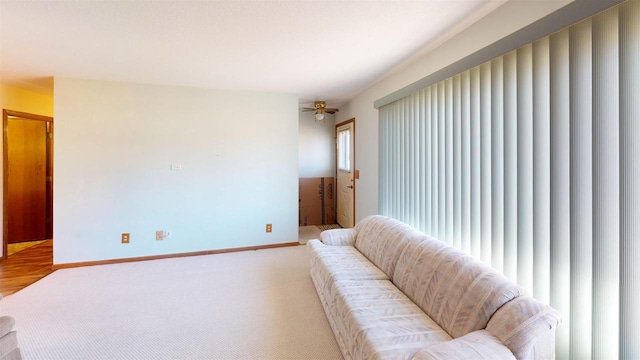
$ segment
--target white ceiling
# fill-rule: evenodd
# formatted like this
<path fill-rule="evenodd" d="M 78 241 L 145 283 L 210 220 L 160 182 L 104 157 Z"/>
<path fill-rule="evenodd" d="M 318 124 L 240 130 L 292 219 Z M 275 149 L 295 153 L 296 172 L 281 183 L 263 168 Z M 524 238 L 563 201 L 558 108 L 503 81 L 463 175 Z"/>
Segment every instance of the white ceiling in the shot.
<path fill-rule="evenodd" d="M 53 76 L 141 83 L 288 93 L 297 95 L 303 105 L 316 100 L 327 100 L 327 106 L 338 106 L 384 77 L 448 39 L 508 0 L 338 1 L 21 1 L 0 0 L 0 81 L 39 92 L 52 93 Z"/>

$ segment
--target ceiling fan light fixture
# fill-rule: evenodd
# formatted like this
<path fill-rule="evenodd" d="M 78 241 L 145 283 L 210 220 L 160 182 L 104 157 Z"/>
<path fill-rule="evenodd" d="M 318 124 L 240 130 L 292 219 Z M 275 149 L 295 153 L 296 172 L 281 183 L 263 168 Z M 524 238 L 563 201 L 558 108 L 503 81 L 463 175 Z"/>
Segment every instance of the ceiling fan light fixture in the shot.
<path fill-rule="evenodd" d="M 334 114 L 339 111 L 337 108 L 328 108 L 326 107 L 326 103 L 323 101 L 316 101 L 314 102 L 314 106 L 313 108 L 309 107 L 305 107 L 300 111 L 304 112 L 309 111 L 314 111 L 315 115 L 316 121 L 320 121 L 324 120 L 325 116 L 325 113 Z"/>

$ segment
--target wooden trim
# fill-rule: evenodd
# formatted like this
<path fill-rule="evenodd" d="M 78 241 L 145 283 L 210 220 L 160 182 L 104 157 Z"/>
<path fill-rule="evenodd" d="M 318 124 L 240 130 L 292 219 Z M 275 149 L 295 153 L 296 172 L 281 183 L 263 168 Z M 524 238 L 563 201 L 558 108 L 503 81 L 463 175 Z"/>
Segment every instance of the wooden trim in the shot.
<path fill-rule="evenodd" d="M 335 125 L 336 127 L 336 129 L 341 126 L 354 122 L 355 122 L 355 118 L 352 118 L 342 122 Z"/>
<path fill-rule="evenodd" d="M 54 119 L 52 117 L 22 112 L 12 110 L 4 109 L 2 113 L 6 112 L 7 116 L 11 116 L 33 120 L 52 122 L 53 122 Z"/>
<path fill-rule="evenodd" d="M 353 125 L 353 161 L 354 159 L 353 168 L 353 180 L 354 178 L 353 185 L 353 223 L 355 227 L 356 221 L 356 204 L 357 188 L 355 175 L 357 162 L 356 161 L 356 125 L 355 118 L 349 120 L 352 121 Z"/>
<path fill-rule="evenodd" d="M 196 256 L 218 254 L 236 252 L 260 250 L 285 247 L 299 246 L 300 242 L 291 242 L 287 243 L 282 243 L 265 245 L 244 247 L 224 249 L 193 252 L 172 254 L 148 256 L 141 257 L 127 258 L 93 261 L 57 264 L 53 264 L 51 268 L 52 270 L 99 265 L 104 265 L 122 263 L 163 259 L 187 257 Z"/>
<path fill-rule="evenodd" d="M 2 259 L 7 259 L 8 257 L 8 212 L 8 203 L 7 199 L 8 195 L 8 185 L 7 181 L 8 169 L 8 146 L 7 142 L 8 122 L 8 110 L 3 109 L 3 246 Z"/>
<path fill-rule="evenodd" d="M 1 259 L 7 259 L 8 245 L 8 180 L 8 121 L 10 116 L 39 121 L 53 122 L 53 118 L 51 117 L 34 114 L 11 110 L 3 109 L 3 235 L 2 246 L 3 250 Z"/>

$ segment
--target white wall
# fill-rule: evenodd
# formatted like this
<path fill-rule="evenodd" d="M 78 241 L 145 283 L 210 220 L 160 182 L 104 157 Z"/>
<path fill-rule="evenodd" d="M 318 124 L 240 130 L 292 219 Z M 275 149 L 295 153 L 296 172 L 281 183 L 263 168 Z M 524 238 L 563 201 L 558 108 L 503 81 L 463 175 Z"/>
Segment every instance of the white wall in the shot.
<path fill-rule="evenodd" d="M 356 118 L 356 167 L 360 172 L 360 178 L 357 182 L 356 213 L 357 220 L 369 215 L 378 213 L 378 112 L 373 106 L 374 101 L 429 75 L 493 43 L 571 2 L 570 0 L 550 1 L 541 1 L 511 0 L 439 47 L 410 65 L 392 74 L 355 97 L 336 114 L 336 123 L 352 118 Z"/>
<path fill-rule="evenodd" d="M 55 83 L 55 117 L 54 264 L 212 250 L 297 241 L 298 163 L 298 105 L 296 96 L 288 95 L 131 84 L 56 78 Z M 155 230 L 172 230 L 172 239 L 155 241 Z M 120 239 L 123 232 L 131 232 L 131 244 L 121 244 Z M 265 233 L 265 223 L 273 223 L 273 233 Z M 182 170 L 170 170 L 170 164 L 181 164 Z"/>
<path fill-rule="evenodd" d="M 299 153 L 298 157 L 299 169 L 299 175 L 301 178 L 306 177 L 335 177 L 335 115 L 326 114 L 324 121 L 316 121 L 314 112 L 299 112 Z"/>

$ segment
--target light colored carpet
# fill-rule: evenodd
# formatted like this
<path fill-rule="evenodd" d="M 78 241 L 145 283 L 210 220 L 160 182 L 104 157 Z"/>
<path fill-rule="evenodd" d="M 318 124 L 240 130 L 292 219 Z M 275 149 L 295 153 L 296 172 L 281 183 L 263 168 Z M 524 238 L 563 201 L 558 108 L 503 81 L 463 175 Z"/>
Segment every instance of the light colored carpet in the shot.
<path fill-rule="evenodd" d="M 333 229 L 337 229 L 341 228 L 340 225 L 334 224 L 332 225 L 323 225 L 301 226 L 299 228 L 299 244 L 306 244 L 308 240 L 315 239 L 320 239 L 320 233 L 325 230 Z"/>
<path fill-rule="evenodd" d="M 300 226 L 299 229 L 299 243 L 302 244 L 306 244 L 309 240 L 314 239 L 319 239 L 321 231 L 317 226 L 313 225 L 311 226 Z"/>
<path fill-rule="evenodd" d="M 298 359 L 343 359 L 325 316 L 309 275 L 309 261 L 305 246 L 97 266 L 59 270 L 30 286 L 0 300 L 0 314 L 15 317 L 19 343 L 25 359 Z"/>

